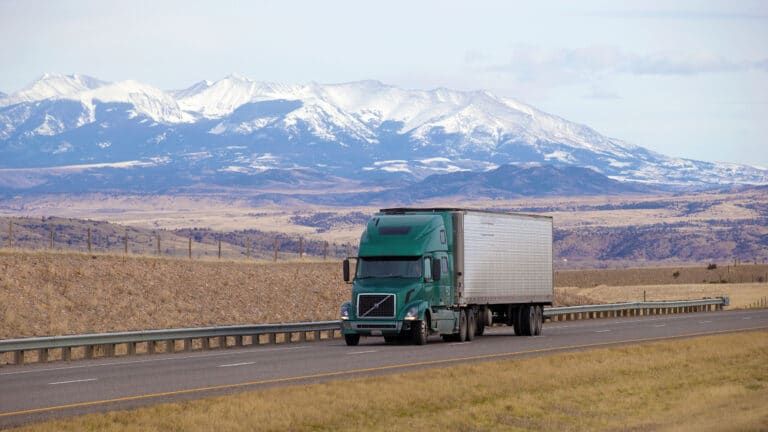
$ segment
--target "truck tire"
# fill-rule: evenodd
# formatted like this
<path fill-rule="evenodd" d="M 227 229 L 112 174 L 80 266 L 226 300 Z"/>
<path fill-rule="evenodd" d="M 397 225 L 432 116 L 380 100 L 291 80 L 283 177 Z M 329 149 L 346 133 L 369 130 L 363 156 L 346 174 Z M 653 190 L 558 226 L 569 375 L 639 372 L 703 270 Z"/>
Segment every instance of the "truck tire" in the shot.
<path fill-rule="evenodd" d="M 458 342 L 465 342 L 467 334 L 467 317 L 464 309 L 460 309 L 459 320 L 459 327 Z"/>
<path fill-rule="evenodd" d="M 512 323 L 515 335 L 518 336 L 523 336 L 523 316 L 524 306 L 512 309 Z"/>
<path fill-rule="evenodd" d="M 426 316 L 425 319 L 418 322 L 412 329 L 412 340 L 415 345 L 425 345 L 427 342 L 428 332 Z"/>
<path fill-rule="evenodd" d="M 527 324 L 524 329 L 526 335 L 531 336 L 535 335 L 536 329 L 536 323 L 537 315 L 536 311 L 538 306 L 532 305 L 526 307 L 526 318 Z"/>
<path fill-rule="evenodd" d="M 535 323 L 534 335 L 538 336 L 539 335 L 541 334 L 543 323 L 543 311 L 542 306 L 538 305 L 534 307 L 536 308 L 535 314 L 536 318 Z"/>
<path fill-rule="evenodd" d="M 344 336 L 346 344 L 349 346 L 357 346 L 359 343 L 360 339 L 360 335 L 358 334 L 345 334 Z"/>
<path fill-rule="evenodd" d="M 471 341 L 474 339 L 477 329 L 477 324 L 476 315 L 473 310 L 467 308 L 466 312 L 467 318 L 467 328 L 466 341 Z"/>

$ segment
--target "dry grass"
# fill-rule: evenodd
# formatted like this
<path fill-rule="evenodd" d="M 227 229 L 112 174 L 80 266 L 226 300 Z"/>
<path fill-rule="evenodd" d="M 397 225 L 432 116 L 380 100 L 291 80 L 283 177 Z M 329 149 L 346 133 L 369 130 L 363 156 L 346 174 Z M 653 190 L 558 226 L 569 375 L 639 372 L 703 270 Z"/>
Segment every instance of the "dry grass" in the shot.
<path fill-rule="evenodd" d="M 553 355 L 542 357 L 464 365 L 368 378 L 353 379 L 320 384 L 271 389 L 189 402 L 158 405 L 136 410 L 95 415 L 28 426 L 18 431 L 158 431 L 173 430 L 196 431 L 356 431 L 429 430 L 452 431 L 592 430 L 715 431 L 761 431 L 768 425 L 768 332 L 728 335 Z"/>
<path fill-rule="evenodd" d="M 768 282 L 768 264 L 742 264 L 738 265 L 720 264 L 715 264 L 714 268 L 708 269 L 709 265 L 668 267 L 609 269 L 560 270 L 555 272 L 555 286 L 588 288 L 600 285 L 615 286 L 656 285 L 704 284 Z"/>
<path fill-rule="evenodd" d="M 336 261 L 255 262 L 218 260 L 195 260 L 55 252 L 0 251 L 0 338 L 8 338 L 198 326 L 327 320 L 336 319 L 339 305 L 350 297 L 350 287 L 341 280 L 341 265 Z M 643 274 L 650 280 L 668 279 L 671 269 L 654 269 L 567 272 L 571 278 L 581 281 L 586 287 L 557 288 L 555 300 L 558 305 L 585 304 L 641 300 L 645 290 L 649 300 L 669 300 L 730 295 L 733 307 L 742 307 L 768 295 L 768 283 L 732 284 L 638 285 L 634 275 Z M 627 286 L 605 286 L 606 281 Z"/>
<path fill-rule="evenodd" d="M 99 332 L 216 325 L 328 320 L 336 318 L 339 305 L 349 297 L 350 288 L 341 280 L 340 264 L 336 262 L 297 262 L 257 263 L 240 261 L 196 260 L 41 252 L 0 252 L 0 338 L 25 337 Z"/>
<path fill-rule="evenodd" d="M 768 283 L 745 283 L 741 284 L 697 284 L 663 285 L 621 286 L 609 286 L 603 285 L 587 288 L 565 287 L 556 288 L 555 293 L 556 302 L 560 305 L 570 305 L 589 304 L 612 303 L 634 301 L 643 301 L 644 297 L 649 301 L 700 299 L 707 297 L 715 297 L 726 296 L 730 297 L 730 306 L 726 309 L 740 309 L 745 308 L 768 297 Z"/>

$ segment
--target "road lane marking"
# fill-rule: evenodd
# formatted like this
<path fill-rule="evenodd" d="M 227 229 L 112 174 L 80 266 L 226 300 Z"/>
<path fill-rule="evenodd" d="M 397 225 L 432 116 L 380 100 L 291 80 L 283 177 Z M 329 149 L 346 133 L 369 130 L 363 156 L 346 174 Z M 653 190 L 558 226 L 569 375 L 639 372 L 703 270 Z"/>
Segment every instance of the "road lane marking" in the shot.
<path fill-rule="evenodd" d="M 339 371 L 253 381 L 155 393 L 92 401 L 29 409 L 0 413 L 0 418 L 18 415 L 30 414 L 113 403 L 189 394 L 218 390 L 226 390 L 261 385 L 295 382 L 305 380 L 349 376 L 365 373 L 405 369 L 417 367 L 442 365 L 454 363 L 516 357 L 533 354 L 552 353 L 580 349 L 587 349 L 608 348 L 625 344 L 659 342 L 669 340 L 762 330 L 768 330 L 768 326 L 757 326 L 744 328 L 691 333 L 668 336 L 632 339 L 576 345 L 543 348 L 523 351 L 499 353 L 398 364 L 344 371 Z"/>
<path fill-rule="evenodd" d="M 68 384 L 77 383 L 88 382 L 97 381 L 97 378 L 91 378 L 87 379 L 73 380 L 68 381 L 64 381 L 48 383 L 48 385 L 57 385 Z"/>
<path fill-rule="evenodd" d="M 700 321 L 699 324 L 705 324 L 712 323 L 712 321 Z"/>
<path fill-rule="evenodd" d="M 379 352 L 376 350 L 370 350 L 368 351 L 363 351 L 353 352 L 345 353 L 348 355 L 352 355 L 363 354 Z"/>
<path fill-rule="evenodd" d="M 605 333 L 613 331 L 610 329 L 605 329 L 603 330 L 598 330 L 594 332 L 596 333 Z"/>
<path fill-rule="evenodd" d="M 664 327 L 667 325 L 665 324 L 658 324 L 654 325 L 654 327 Z"/>
<path fill-rule="evenodd" d="M 749 320 L 753 318 L 750 316 L 746 317 L 741 318 L 744 320 Z"/>
<path fill-rule="evenodd" d="M 4 372 L 0 372 L 0 376 L 9 375 L 29 374 L 31 373 L 57 371 L 95 367 L 114 366 L 122 366 L 155 362 L 161 362 L 165 361 L 217 357 L 231 355 L 238 355 L 293 350 L 306 349 L 310 346 L 297 346 L 295 347 L 265 348 L 257 348 L 240 351 L 225 352 L 191 355 L 154 358 L 149 359 L 125 361 L 110 363 L 87 364 L 54 368 L 43 368 L 20 371 Z"/>
<path fill-rule="evenodd" d="M 255 360 L 251 362 L 244 362 L 240 363 L 226 364 L 217 366 L 218 368 L 233 367 L 241 366 L 250 365 L 256 364 Z"/>

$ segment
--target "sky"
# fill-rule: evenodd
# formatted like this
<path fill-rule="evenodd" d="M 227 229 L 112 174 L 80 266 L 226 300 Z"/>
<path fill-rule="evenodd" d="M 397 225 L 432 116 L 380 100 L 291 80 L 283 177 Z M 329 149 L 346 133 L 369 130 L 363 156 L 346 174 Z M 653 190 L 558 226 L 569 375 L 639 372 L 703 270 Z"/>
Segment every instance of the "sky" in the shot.
<path fill-rule="evenodd" d="M 410 89 L 451 88 L 461 90 L 483 89 L 527 103 L 547 112 L 589 126 L 604 134 L 672 156 L 709 161 L 743 163 L 768 168 L 768 1 L 510 1 L 293 1 L 212 1 L 0 0 L 0 91 L 13 94 L 45 73 L 80 73 L 108 81 L 135 80 L 167 90 L 185 88 L 204 79 L 217 80 L 234 73 L 259 81 L 294 83 L 336 83 L 370 79 Z"/>

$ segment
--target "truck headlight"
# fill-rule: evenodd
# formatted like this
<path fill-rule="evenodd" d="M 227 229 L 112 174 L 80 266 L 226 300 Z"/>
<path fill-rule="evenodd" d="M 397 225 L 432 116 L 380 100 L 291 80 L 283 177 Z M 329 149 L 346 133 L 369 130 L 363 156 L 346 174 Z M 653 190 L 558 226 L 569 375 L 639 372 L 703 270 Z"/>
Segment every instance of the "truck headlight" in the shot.
<path fill-rule="evenodd" d="M 349 319 L 351 304 L 349 303 L 343 303 L 341 307 L 340 312 L 340 316 L 341 320 L 347 320 Z"/>
<path fill-rule="evenodd" d="M 418 318 L 418 314 L 419 310 L 418 306 L 412 306 L 412 307 L 408 309 L 405 315 L 404 319 L 407 320 L 417 320 Z"/>

